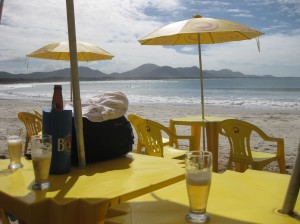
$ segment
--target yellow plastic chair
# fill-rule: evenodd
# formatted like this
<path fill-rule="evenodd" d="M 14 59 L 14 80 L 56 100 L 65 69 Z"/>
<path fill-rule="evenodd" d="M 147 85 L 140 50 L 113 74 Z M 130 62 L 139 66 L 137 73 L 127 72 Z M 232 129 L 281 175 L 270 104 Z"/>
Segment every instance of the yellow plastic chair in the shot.
<path fill-rule="evenodd" d="M 24 153 L 27 153 L 29 142 L 32 135 L 36 135 L 40 132 L 42 131 L 42 118 L 34 114 L 26 112 L 19 112 L 18 115 L 19 120 L 20 120 L 24 123 L 26 130 L 26 139 L 25 144 Z"/>
<path fill-rule="evenodd" d="M 227 169 L 230 169 L 233 162 L 235 163 L 235 170 L 240 172 L 244 172 L 250 165 L 254 170 L 262 170 L 265 166 L 269 164 L 273 161 L 277 161 L 279 165 L 280 173 L 286 173 L 284 151 L 284 140 L 281 138 L 277 138 L 271 137 L 265 134 L 261 129 L 254 125 L 250 123 L 243 121 L 235 119 L 230 119 L 222 121 L 219 125 L 219 133 L 227 137 L 231 148 L 230 153 Z M 252 133 L 257 133 L 264 141 L 268 141 L 277 143 L 277 153 L 275 154 L 255 151 L 253 151 L 250 143 Z"/>
<path fill-rule="evenodd" d="M 143 148 L 144 147 L 146 147 L 143 144 L 143 137 L 140 131 L 139 130 L 139 124 L 144 122 L 144 119 L 141 117 L 135 114 L 129 114 L 128 117 L 128 119 L 133 126 L 136 132 L 138 140 L 137 141 L 137 146 L 136 153 L 141 153 Z"/>
<path fill-rule="evenodd" d="M 128 119 L 133 126 L 136 132 L 138 140 L 137 141 L 137 146 L 136 153 L 142 153 L 142 149 L 146 146 L 143 143 L 143 137 L 141 133 L 141 131 L 139 131 L 139 127 L 138 127 L 140 123 L 145 121 L 145 119 L 135 114 L 129 114 L 128 117 Z M 169 145 L 169 139 L 163 137 L 163 144 L 164 146 Z M 176 146 L 178 149 L 178 144 L 176 140 Z"/>
<path fill-rule="evenodd" d="M 187 150 L 186 150 L 181 149 L 173 147 L 169 142 L 169 145 L 164 145 L 163 142 L 163 133 L 169 136 L 169 138 L 178 139 L 185 139 L 189 140 L 190 147 L 192 144 L 193 146 L 194 140 L 193 136 L 179 136 L 172 133 L 169 128 L 166 127 L 161 124 L 151 120 L 146 119 L 144 122 L 139 124 L 139 129 L 143 138 L 143 145 L 145 145 L 145 154 L 153 156 L 163 157 L 167 158 L 178 159 L 183 159 Z"/>
<path fill-rule="evenodd" d="M 34 109 L 33 110 L 35 115 L 36 115 L 42 119 L 42 114 L 41 113 Z"/>

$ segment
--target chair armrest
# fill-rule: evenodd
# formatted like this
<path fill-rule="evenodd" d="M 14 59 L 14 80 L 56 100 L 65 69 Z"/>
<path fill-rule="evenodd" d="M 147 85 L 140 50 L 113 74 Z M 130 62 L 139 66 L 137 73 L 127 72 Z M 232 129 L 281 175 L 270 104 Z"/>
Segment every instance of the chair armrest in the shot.
<path fill-rule="evenodd" d="M 282 138 L 278 138 L 269 136 L 260 129 L 258 127 L 255 131 L 260 135 L 263 140 L 272 142 L 276 142 L 277 144 L 277 153 L 276 153 L 278 157 L 284 157 L 284 139 Z"/>
<path fill-rule="evenodd" d="M 284 139 L 282 138 L 277 138 L 277 156 L 280 157 L 284 157 L 285 152 L 284 151 Z"/>

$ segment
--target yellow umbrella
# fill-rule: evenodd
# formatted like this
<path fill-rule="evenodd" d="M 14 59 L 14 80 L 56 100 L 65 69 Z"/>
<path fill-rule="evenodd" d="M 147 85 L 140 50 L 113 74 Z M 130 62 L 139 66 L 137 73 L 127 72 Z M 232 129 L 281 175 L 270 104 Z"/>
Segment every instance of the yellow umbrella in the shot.
<path fill-rule="evenodd" d="M 56 60 L 64 60 L 69 61 L 70 59 L 69 43 L 70 42 L 66 41 L 65 42 L 53 43 L 47 45 L 27 55 L 29 57 L 45 59 Z M 112 55 L 108 52 L 95 45 L 90 44 L 78 41 L 77 42 L 77 60 L 80 61 L 86 61 L 107 60 L 111 60 L 114 56 Z"/>
<path fill-rule="evenodd" d="M 64 42 L 52 43 L 44 46 L 41 48 L 25 56 L 30 57 L 44 59 L 55 60 L 59 60 L 70 61 L 70 56 L 69 43 L 70 42 L 66 41 Z M 86 61 L 86 62 L 90 61 L 105 60 L 111 60 L 114 56 L 112 55 L 108 52 L 95 45 L 78 41 L 76 42 L 77 50 L 77 60 L 80 61 Z M 70 98 L 72 102 L 72 78 L 71 80 L 71 86 L 70 90 L 71 94 Z"/>
<path fill-rule="evenodd" d="M 202 68 L 201 51 L 201 44 L 212 44 L 226 42 L 246 40 L 254 38 L 264 34 L 260 32 L 248 27 L 241 24 L 225 20 L 216 19 L 210 18 L 204 18 L 199 15 L 195 15 L 192 19 L 176 22 L 165 26 L 151 33 L 139 40 L 142 45 L 186 45 L 197 44 L 199 53 L 200 80 L 201 84 L 201 95 L 202 115 L 202 119 L 204 119 L 204 105 L 203 82 Z"/>

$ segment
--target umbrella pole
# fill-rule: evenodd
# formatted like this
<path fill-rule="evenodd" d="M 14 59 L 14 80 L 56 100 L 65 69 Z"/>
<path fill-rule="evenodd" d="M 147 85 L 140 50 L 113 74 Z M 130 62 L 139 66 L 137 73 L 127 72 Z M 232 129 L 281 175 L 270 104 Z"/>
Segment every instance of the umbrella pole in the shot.
<path fill-rule="evenodd" d="M 300 188 L 300 141 L 298 147 L 298 152 L 295 164 L 294 163 L 294 168 L 290 179 L 287 191 L 285 197 L 283 206 L 281 210 L 281 213 L 286 214 L 293 214 Z"/>
<path fill-rule="evenodd" d="M 72 80 L 72 75 L 70 78 L 70 100 L 72 103 L 73 99 L 73 88 L 72 85 L 73 87 Z"/>
<path fill-rule="evenodd" d="M 202 120 L 204 121 L 205 118 L 204 113 L 204 99 L 203 82 L 203 71 L 202 66 L 201 49 L 200 38 L 200 34 L 198 34 L 198 49 L 199 61 L 200 77 L 201 93 L 201 108 Z M 203 137 L 203 148 L 204 152 L 206 149 L 205 132 L 205 128 L 203 125 L 202 129 Z"/>
<path fill-rule="evenodd" d="M 202 116 L 202 120 L 204 120 L 204 99 L 203 82 L 203 73 L 202 66 L 201 49 L 200 38 L 200 34 L 198 34 L 198 50 L 199 60 L 200 76 L 201 93 L 201 102 Z"/>
<path fill-rule="evenodd" d="M 73 87 L 74 103 L 74 116 L 75 126 L 77 139 L 78 157 L 79 165 L 82 169 L 86 167 L 85 154 L 83 134 L 82 114 L 81 105 L 80 92 L 78 74 L 77 48 L 76 43 L 75 19 L 74 12 L 74 5 L 73 0 L 66 0 L 67 11 L 68 29 L 69 40 L 70 58 L 70 62 L 72 79 L 71 82 Z"/>
<path fill-rule="evenodd" d="M 1 23 L 2 13 L 4 2 L 4 0 L 1 0 L 0 5 L 0 25 Z"/>

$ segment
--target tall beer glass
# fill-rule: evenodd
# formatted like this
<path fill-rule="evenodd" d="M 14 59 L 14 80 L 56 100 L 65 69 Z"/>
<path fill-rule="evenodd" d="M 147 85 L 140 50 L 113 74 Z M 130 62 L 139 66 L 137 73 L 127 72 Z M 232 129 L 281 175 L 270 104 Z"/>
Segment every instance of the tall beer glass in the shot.
<path fill-rule="evenodd" d="M 50 184 L 49 179 L 48 181 L 52 154 L 52 136 L 50 135 L 35 135 L 31 137 L 31 153 L 35 179 L 34 183 L 32 187 L 34 189 L 42 190 L 50 188 Z"/>
<path fill-rule="evenodd" d="M 186 153 L 185 163 L 186 169 L 185 167 L 186 173 L 186 182 L 189 201 L 190 209 L 189 213 L 186 216 L 187 221 L 194 223 L 202 223 L 207 222 L 209 218 L 206 212 L 206 207 L 209 193 L 210 189 L 212 172 L 212 153 L 207 151 L 195 151 Z"/>
<path fill-rule="evenodd" d="M 20 128 L 9 128 L 11 127 L 7 128 L 7 145 L 10 158 L 10 163 L 8 167 L 10 169 L 15 169 L 22 168 L 23 166 L 21 162 L 22 148 L 22 129 Z"/>

